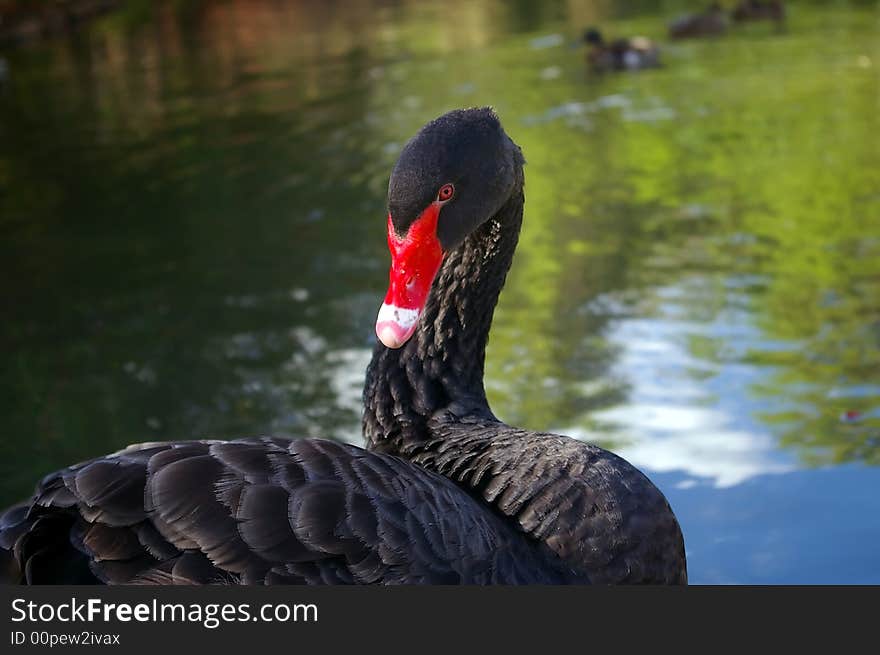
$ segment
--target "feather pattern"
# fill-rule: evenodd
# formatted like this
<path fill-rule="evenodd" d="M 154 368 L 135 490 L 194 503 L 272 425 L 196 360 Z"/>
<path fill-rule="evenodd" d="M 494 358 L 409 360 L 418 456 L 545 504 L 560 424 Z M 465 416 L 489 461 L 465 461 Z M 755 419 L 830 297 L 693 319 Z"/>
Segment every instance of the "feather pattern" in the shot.
<path fill-rule="evenodd" d="M 246 583 L 365 584 L 434 583 L 465 584 L 561 582 L 564 573 L 544 570 L 540 546 L 524 541 L 514 528 L 482 507 L 478 501 L 447 479 L 401 459 L 330 441 L 259 438 L 222 442 L 200 441 L 137 446 L 60 471 L 42 480 L 28 508 L 14 507 L 0 518 L 3 546 L 13 548 L 19 576 L 28 584 L 46 581 L 46 558 L 55 557 L 59 563 L 52 570 L 53 582 L 81 581 L 88 573 L 98 582 L 112 584 L 211 584 Z M 62 486 L 76 502 L 53 502 Z"/>
<path fill-rule="evenodd" d="M 686 584 L 685 554 L 680 529 L 667 501 L 645 475 L 620 457 L 595 446 L 554 434 L 529 432 L 492 421 L 461 419 L 451 420 L 446 416 L 431 423 L 432 439 L 410 444 L 403 450 L 410 461 L 449 477 L 482 497 L 487 504 L 516 524 L 530 538 L 543 544 L 574 571 L 587 577 L 594 583 L 647 583 Z M 462 450 L 477 453 L 473 458 L 461 458 Z"/>

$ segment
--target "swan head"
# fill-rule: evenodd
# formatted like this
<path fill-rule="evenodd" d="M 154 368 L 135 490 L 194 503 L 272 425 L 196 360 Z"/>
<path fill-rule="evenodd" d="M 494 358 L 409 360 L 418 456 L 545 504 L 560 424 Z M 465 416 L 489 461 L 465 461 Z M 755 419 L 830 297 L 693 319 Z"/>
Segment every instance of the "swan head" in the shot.
<path fill-rule="evenodd" d="M 462 245 L 468 235 L 493 216 L 510 197 L 521 177 L 522 156 L 518 148 L 505 133 L 497 116 L 491 108 L 476 108 L 451 111 L 428 123 L 405 145 L 389 179 L 387 232 L 391 261 L 388 291 L 377 318 L 376 335 L 387 348 L 400 348 L 414 334 L 435 278 L 445 255 Z"/>

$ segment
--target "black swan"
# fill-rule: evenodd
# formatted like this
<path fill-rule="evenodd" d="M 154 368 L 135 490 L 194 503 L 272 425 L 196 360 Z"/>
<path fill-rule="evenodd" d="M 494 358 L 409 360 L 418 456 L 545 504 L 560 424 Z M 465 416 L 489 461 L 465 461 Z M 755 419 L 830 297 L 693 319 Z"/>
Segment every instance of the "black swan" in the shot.
<path fill-rule="evenodd" d="M 638 36 L 623 38 L 617 38 L 607 42 L 600 31 L 595 28 L 589 28 L 584 32 L 583 40 L 588 46 L 587 60 L 591 69 L 597 72 L 635 70 L 660 67 L 660 52 L 658 46 L 646 37 Z"/>
<path fill-rule="evenodd" d="M 591 445 L 565 437 L 513 428 L 495 419 L 487 403 L 482 382 L 485 346 L 493 312 L 517 243 L 523 212 L 523 157 L 490 108 L 455 110 L 427 124 L 406 144 L 390 178 L 388 240 L 392 255 L 390 286 L 376 324 L 379 340 L 367 372 L 363 426 L 368 450 L 328 440 L 264 438 L 141 444 L 52 473 L 40 482 L 32 499 L 0 516 L 0 553 L 8 579 L 24 583 L 235 584 L 380 584 L 687 583 L 685 554 L 680 528 L 665 498 L 643 474 L 619 457 Z"/>
<path fill-rule="evenodd" d="M 731 16 L 734 21 L 740 22 L 766 20 L 770 20 L 779 25 L 785 21 L 785 4 L 780 0 L 741 0 L 734 8 L 731 12 Z"/>
<path fill-rule="evenodd" d="M 681 16 L 672 21 L 668 26 L 668 34 L 671 39 L 682 39 L 709 36 L 716 36 L 726 33 L 728 26 L 727 16 L 719 3 L 715 2 L 706 8 L 703 12 Z"/>

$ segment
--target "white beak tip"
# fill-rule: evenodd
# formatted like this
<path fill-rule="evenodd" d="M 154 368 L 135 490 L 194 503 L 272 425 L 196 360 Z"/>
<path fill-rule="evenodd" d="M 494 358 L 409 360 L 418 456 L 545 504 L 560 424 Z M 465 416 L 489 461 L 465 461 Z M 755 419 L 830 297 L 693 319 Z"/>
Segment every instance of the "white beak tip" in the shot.
<path fill-rule="evenodd" d="M 414 333 L 417 327 L 420 311 L 415 309 L 400 308 L 392 304 L 383 304 L 378 315 L 376 325 L 376 334 L 379 340 L 388 348 L 395 349 L 402 347 Z"/>
<path fill-rule="evenodd" d="M 377 323 L 376 329 L 376 333 L 379 340 L 384 345 L 389 348 L 394 349 L 400 348 L 407 341 L 403 336 L 402 331 L 400 327 L 390 322 Z"/>

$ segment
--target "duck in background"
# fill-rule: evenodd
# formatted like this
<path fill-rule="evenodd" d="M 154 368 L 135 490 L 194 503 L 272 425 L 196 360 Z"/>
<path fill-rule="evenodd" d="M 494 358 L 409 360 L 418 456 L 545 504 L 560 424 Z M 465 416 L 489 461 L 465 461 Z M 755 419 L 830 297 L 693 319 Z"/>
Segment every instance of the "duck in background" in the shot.
<path fill-rule="evenodd" d="M 785 6 L 783 2 L 779 0 L 741 0 L 734 8 L 731 12 L 731 17 L 734 21 L 739 22 L 767 20 L 773 20 L 777 25 L 781 25 L 785 19 Z"/>
<path fill-rule="evenodd" d="M 671 39 L 693 38 L 707 36 L 717 36 L 726 32 L 728 25 L 727 16 L 719 3 L 714 2 L 701 13 L 685 15 L 675 19 L 668 25 L 668 34 Z"/>
<path fill-rule="evenodd" d="M 584 31 L 583 40 L 588 46 L 587 60 L 591 68 L 596 72 L 631 70 L 660 67 L 660 49 L 650 40 L 641 36 L 615 39 L 607 43 L 598 29 L 591 27 Z"/>

